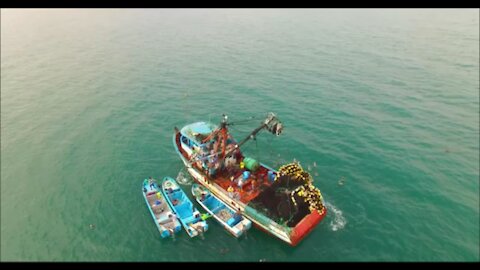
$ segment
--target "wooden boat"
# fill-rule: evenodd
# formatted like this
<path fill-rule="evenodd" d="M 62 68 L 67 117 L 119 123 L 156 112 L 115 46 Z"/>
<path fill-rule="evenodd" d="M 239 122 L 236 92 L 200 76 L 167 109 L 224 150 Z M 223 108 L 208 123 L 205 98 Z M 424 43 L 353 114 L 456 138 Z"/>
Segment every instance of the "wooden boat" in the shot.
<path fill-rule="evenodd" d="M 296 163 L 285 165 L 275 170 L 264 164 L 243 155 L 240 148 L 247 140 L 254 138 L 259 131 L 265 129 L 277 136 L 282 132 L 283 126 L 273 113 L 269 113 L 264 121 L 239 143 L 230 134 L 227 127 L 234 124 L 228 122 L 225 114 L 219 126 L 206 122 L 197 122 L 184 126 L 180 131 L 177 127 L 173 136 L 173 143 L 176 150 L 188 171 L 195 181 L 207 188 L 214 196 L 233 209 L 240 210 L 243 216 L 249 219 L 260 229 L 294 246 L 307 236 L 325 216 L 327 212 L 321 193 L 313 184 L 313 178 Z"/>
<path fill-rule="evenodd" d="M 241 213 L 238 213 L 229 207 L 224 203 L 211 194 L 209 190 L 202 186 L 195 183 L 192 186 L 192 193 L 198 203 L 212 216 L 230 233 L 234 236 L 238 238 L 247 230 L 251 228 L 251 221 L 241 215 Z"/>
<path fill-rule="evenodd" d="M 174 216 L 172 210 L 162 194 L 160 189 L 157 184 L 156 181 L 150 178 L 150 180 L 145 179 L 142 185 L 142 193 L 150 213 L 159 231 L 162 238 L 173 236 L 177 232 L 181 231 L 181 225 L 179 221 Z"/>
<path fill-rule="evenodd" d="M 165 177 L 162 181 L 161 185 L 162 187 L 162 192 L 165 197 L 167 202 L 175 213 L 178 218 L 190 237 L 194 237 L 208 230 L 208 226 L 207 222 L 201 219 L 200 213 L 195 207 L 185 193 L 179 186 L 173 178 L 169 177 Z"/>

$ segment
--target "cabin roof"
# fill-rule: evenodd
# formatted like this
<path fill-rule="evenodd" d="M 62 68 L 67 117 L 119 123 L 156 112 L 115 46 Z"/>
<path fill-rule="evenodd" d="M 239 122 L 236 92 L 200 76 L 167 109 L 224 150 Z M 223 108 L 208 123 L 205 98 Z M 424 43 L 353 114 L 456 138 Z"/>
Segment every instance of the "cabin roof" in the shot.
<path fill-rule="evenodd" d="M 200 142 L 214 130 L 217 128 L 214 124 L 209 123 L 205 122 L 197 122 L 184 126 L 181 130 L 182 135 L 183 135 L 193 141 L 197 142 L 199 144 L 203 144 Z"/>

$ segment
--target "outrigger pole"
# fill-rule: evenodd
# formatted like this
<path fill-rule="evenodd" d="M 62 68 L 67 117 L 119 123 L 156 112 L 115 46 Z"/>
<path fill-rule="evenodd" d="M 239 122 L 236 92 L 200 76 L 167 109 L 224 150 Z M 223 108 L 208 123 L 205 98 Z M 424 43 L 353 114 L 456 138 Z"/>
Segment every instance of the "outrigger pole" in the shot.
<path fill-rule="evenodd" d="M 225 156 L 228 156 L 229 154 L 237 149 L 249 140 L 255 138 L 256 134 L 260 131 L 265 128 L 266 129 L 277 136 L 279 136 L 283 130 L 283 126 L 276 116 L 273 112 L 270 112 L 264 122 L 258 127 L 254 130 L 239 143 L 235 146 L 235 148 L 225 153 Z"/>
<path fill-rule="evenodd" d="M 270 112 L 264 122 L 258 127 L 254 130 L 236 146 L 239 147 L 249 140 L 255 138 L 256 134 L 261 130 L 265 128 L 277 136 L 280 135 L 283 130 L 283 126 L 274 113 Z"/>

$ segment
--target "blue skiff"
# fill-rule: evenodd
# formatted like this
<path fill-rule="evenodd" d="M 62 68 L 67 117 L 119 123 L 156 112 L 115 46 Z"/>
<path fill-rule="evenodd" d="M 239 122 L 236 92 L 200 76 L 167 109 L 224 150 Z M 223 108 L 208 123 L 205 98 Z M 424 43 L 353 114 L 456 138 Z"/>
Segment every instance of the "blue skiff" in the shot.
<path fill-rule="evenodd" d="M 162 187 L 162 192 L 168 203 L 179 219 L 182 225 L 185 229 L 190 237 L 194 237 L 208 230 L 208 225 L 206 221 L 202 220 L 200 213 L 193 204 L 182 189 L 178 185 L 174 179 L 170 177 L 165 177 L 162 181 L 161 185 Z"/>
<path fill-rule="evenodd" d="M 214 196 L 209 190 L 202 186 L 198 184 L 194 183 L 192 186 L 192 193 L 198 203 L 212 216 L 230 233 L 234 236 L 238 238 L 246 231 L 251 228 L 252 222 L 235 211 L 229 207 L 224 203 Z"/>
<path fill-rule="evenodd" d="M 154 179 L 150 178 L 151 179 L 145 179 L 142 185 L 142 193 L 148 208 L 155 223 L 159 231 L 162 238 L 165 238 L 173 235 L 181 230 L 181 224 L 175 216 L 161 191 L 159 187 Z"/>

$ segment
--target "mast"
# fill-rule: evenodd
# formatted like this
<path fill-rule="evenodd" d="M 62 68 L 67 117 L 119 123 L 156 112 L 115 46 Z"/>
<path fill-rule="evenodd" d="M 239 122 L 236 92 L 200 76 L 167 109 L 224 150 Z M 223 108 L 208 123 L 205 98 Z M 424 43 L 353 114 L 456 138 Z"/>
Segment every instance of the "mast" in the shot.
<path fill-rule="evenodd" d="M 202 143 L 208 142 L 216 137 L 217 139 L 217 146 L 220 145 L 221 149 L 221 154 L 220 160 L 223 160 L 225 156 L 225 152 L 228 136 L 228 132 L 227 128 L 228 122 L 227 124 L 228 116 L 224 114 L 223 113 L 223 118 L 219 128 L 214 131 L 203 140 Z"/>
<path fill-rule="evenodd" d="M 225 158 L 249 140 L 255 138 L 256 134 L 262 130 L 262 129 L 266 129 L 277 136 L 279 136 L 283 130 L 283 126 L 274 113 L 270 112 L 265 120 L 255 129 L 239 143 L 234 146 L 235 147 L 226 152 L 227 140 L 229 136 L 227 126 L 232 124 L 227 122 L 228 116 L 223 113 L 223 118 L 221 122 L 219 127 L 204 139 L 203 138 L 202 143 L 205 143 L 213 139 L 216 139 L 216 147 L 214 147 L 213 154 L 208 155 L 202 158 L 197 158 L 194 160 L 202 160 L 206 158 L 220 154 L 218 161 L 222 164 Z M 217 149 L 220 147 L 222 149 Z"/>

